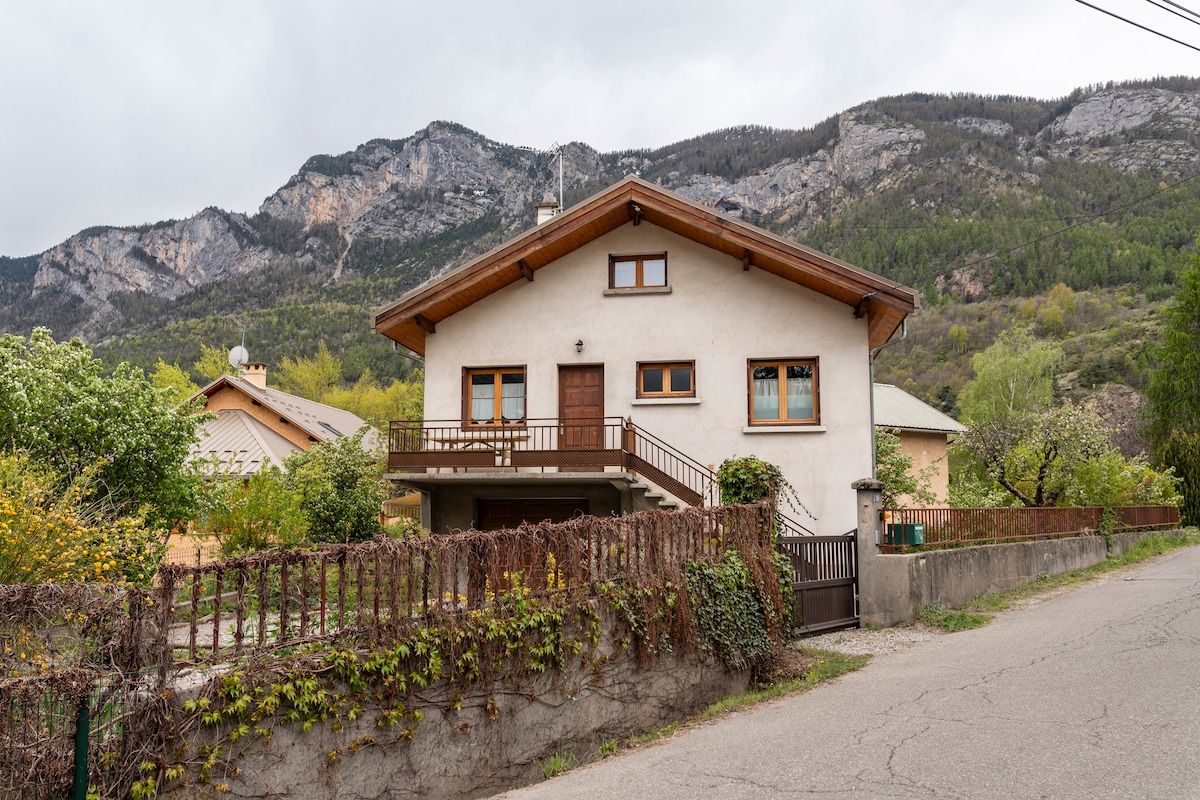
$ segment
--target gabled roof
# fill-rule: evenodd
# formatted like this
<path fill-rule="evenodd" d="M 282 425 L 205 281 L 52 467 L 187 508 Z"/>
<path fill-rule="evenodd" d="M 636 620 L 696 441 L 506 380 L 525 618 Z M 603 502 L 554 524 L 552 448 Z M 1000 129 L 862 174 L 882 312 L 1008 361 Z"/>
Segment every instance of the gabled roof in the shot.
<path fill-rule="evenodd" d="M 189 399 L 194 400 L 200 396 L 209 397 L 225 388 L 230 388 L 246 395 L 298 427 L 316 441 L 325 442 L 352 435 L 367 423 L 353 413 L 299 397 L 270 387 L 260 388 L 241 378 L 230 376 L 222 376 L 202 389 Z M 375 449 L 380 444 L 377 432 L 373 431 L 363 439 L 364 448 Z"/>
<path fill-rule="evenodd" d="M 207 474 L 217 472 L 225 476 L 246 478 L 269 466 L 283 468 L 283 460 L 289 455 L 301 449 L 242 410 L 224 409 L 218 412 L 216 419 L 207 421 L 202 427 L 202 438 L 193 448 L 189 460 L 199 463 Z"/>
<path fill-rule="evenodd" d="M 534 280 L 537 271 L 568 253 L 628 223 L 649 222 L 740 260 L 745 268 L 762 269 L 845 303 L 857 315 L 867 315 L 870 347 L 886 343 L 918 302 L 914 291 L 886 279 L 700 205 L 631 175 L 554 218 L 442 277 L 421 286 L 373 314 L 373 329 L 423 356 L 426 334 L 435 332 L 437 323 L 512 283 Z"/>
<path fill-rule="evenodd" d="M 874 402 L 875 426 L 881 428 L 949 434 L 961 434 L 967 431 L 966 426 L 894 385 L 877 383 L 874 386 Z"/>

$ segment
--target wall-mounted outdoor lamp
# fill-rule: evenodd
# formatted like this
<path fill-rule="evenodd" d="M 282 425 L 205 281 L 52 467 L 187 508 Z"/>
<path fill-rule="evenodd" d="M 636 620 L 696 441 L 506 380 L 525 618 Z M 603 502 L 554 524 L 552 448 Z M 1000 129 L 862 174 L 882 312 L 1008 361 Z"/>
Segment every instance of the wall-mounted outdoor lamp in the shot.
<path fill-rule="evenodd" d="M 575 348 L 577 353 L 581 353 L 583 349 L 584 344 L 581 338 L 575 344 Z"/>

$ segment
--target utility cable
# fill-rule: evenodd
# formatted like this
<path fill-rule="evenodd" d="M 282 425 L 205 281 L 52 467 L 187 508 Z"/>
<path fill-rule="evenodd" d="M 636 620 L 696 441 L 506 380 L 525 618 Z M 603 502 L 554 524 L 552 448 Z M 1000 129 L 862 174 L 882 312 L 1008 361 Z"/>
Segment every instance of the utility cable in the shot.
<path fill-rule="evenodd" d="M 1195 51 L 1200 52 L 1200 47 L 1198 47 L 1160 32 L 1144 25 L 1133 21 L 1088 2 L 1085 0 L 1074 0 L 1081 4 L 1143 30 L 1149 32 Z"/>
<path fill-rule="evenodd" d="M 1163 0 L 1168 4 L 1183 11 L 1192 16 L 1200 18 L 1200 14 L 1197 13 L 1171 0 Z"/>
<path fill-rule="evenodd" d="M 1150 4 L 1160 9 L 1172 14 L 1193 24 L 1200 25 L 1200 19 L 1193 18 L 1161 4 L 1155 0 L 1145 0 Z"/>

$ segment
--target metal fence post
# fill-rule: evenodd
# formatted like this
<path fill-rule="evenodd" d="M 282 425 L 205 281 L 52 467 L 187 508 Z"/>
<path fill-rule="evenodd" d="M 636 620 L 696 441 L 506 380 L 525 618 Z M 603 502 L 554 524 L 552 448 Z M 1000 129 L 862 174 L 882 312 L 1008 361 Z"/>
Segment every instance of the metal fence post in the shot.
<path fill-rule="evenodd" d="M 87 800 L 88 774 L 87 769 L 89 730 L 90 717 L 89 710 L 90 689 L 81 700 L 77 716 L 77 725 L 75 735 L 75 751 L 74 755 L 73 800 Z"/>

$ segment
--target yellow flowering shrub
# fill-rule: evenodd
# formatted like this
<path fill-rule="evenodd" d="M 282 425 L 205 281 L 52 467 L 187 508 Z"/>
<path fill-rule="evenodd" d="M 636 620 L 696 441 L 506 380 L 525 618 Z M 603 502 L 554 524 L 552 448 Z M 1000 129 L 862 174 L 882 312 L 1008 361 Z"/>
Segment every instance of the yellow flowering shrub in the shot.
<path fill-rule="evenodd" d="M 163 550 L 163 542 L 136 517 L 114 515 L 94 500 L 95 488 L 91 470 L 86 470 L 79 478 L 65 485 L 52 471 L 32 463 L 24 453 L 0 455 L 0 584 L 47 582 L 149 582 Z"/>

